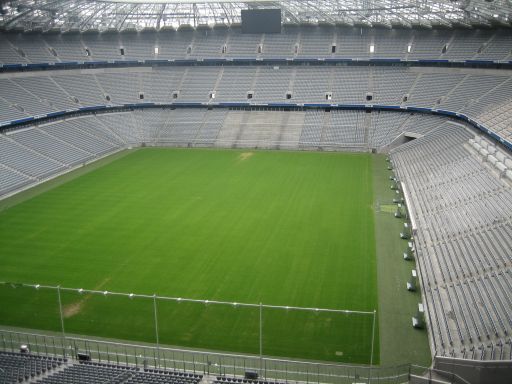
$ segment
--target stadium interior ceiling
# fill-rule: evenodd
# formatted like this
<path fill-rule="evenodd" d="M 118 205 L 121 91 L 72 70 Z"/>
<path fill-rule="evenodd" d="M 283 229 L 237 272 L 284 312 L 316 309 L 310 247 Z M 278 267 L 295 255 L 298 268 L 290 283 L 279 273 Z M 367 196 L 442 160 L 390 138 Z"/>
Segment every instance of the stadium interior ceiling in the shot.
<path fill-rule="evenodd" d="M 115 30 L 173 29 L 191 27 L 225 26 L 238 25 L 241 21 L 241 9 L 281 8 L 282 12 L 282 24 L 336 25 L 370 27 L 403 27 L 407 28 L 418 27 L 432 28 L 437 27 L 463 27 L 470 28 L 477 27 L 512 26 L 512 0 L 329 0 L 325 1 L 311 0 L 247 0 L 242 2 L 219 0 L 214 1 L 210 0 L 149 0 L 12 0 L 1 2 L 0 17 L 0 26 L 6 29 L 38 30 L 47 31 L 53 30 L 68 31 L 72 30 L 85 31 L 93 29 L 102 31 Z"/>

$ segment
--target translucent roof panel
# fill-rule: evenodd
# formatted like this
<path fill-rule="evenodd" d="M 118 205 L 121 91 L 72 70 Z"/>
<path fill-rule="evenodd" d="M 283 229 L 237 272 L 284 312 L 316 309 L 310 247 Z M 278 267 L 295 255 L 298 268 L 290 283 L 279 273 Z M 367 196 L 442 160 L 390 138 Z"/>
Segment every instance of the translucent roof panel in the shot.
<path fill-rule="evenodd" d="M 156 0 L 150 1 L 130 0 L 13 0 L 1 2 L 0 24 L 4 29 L 20 28 L 27 30 L 48 30 L 57 28 L 65 31 L 75 29 L 82 31 L 93 29 L 102 31 L 112 29 L 116 30 L 172 27 L 177 28 L 183 25 L 197 26 L 222 24 L 231 25 L 241 23 L 241 9 L 280 8 L 282 11 L 282 22 L 288 24 L 333 24 L 365 26 L 408 27 L 420 26 L 429 28 L 439 26 L 449 27 L 462 26 L 470 27 L 479 26 L 512 26 L 512 0 L 357 0 L 248 0 L 241 2 L 222 0 L 180 0 Z"/>

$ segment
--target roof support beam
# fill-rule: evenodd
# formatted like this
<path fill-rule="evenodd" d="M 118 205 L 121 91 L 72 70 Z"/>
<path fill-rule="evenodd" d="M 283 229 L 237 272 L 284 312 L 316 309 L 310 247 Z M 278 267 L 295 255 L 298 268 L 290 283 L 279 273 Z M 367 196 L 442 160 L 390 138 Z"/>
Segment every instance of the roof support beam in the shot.
<path fill-rule="evenodd" d="M 0 26 L 7 28 L 40 28 L 47 29 L 57 26 L 66 31 L 77 26 L 82 30 L 93 28 L 116 28 L 120 30 L 133 26 L 138 29 L 152 26 L 158 28 L 188 24 L 196 26 L 200 24 L 223 23 L 231 24 L 240 22 L 240 10 L 277 7 L 282 9 L 283 18 L 286 22 L 297 23 L 309 22 L 346 23 L 353 25 L 380 25 L 391 27 L 398 23 L 405 26 L 422 25 L 430 28 L 436 25 L 451 27 L 455 25 L 473 26 L 492 25 L 511 26 L 512 4 L 509 0 L 495 0 L 491 2 L 481 0 L 461 1 L 439 0 L 200 0 L 12 0 L 6 3 L 8 8 L 6 14 L 0 17 Z"/>

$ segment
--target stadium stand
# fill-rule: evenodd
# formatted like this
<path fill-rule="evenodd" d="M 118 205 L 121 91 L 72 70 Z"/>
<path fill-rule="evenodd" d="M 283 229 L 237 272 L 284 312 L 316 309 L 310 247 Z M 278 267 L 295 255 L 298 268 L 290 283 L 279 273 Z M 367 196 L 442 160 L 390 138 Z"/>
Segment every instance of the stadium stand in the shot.
<path fill-rule="evenodd" d="M 47 157 L 15 141 L 8 136 L 2 136 L 0 139 L 0 160 L 4 166 L 14 169 L 27 176 L 33 178 L 44 178 L 62 169 L 63 165 L 54 160 Z"/>
<path fill-rule="evenodd" d="M 286 57 L 313 58 L 328 58 L 333 57 L 355 59 L 382 58 L 393 58 L 413 60 L 426 59 L 466 60 L 471 59 L 503 61 L 509 59 L 512 42 L 508 30 L 476 30 L 469 32 L 458 30 L 401 30 L 319 27 L 291 27 L 284 28 L 281 34 L 242 35 L 239 28 L 198 29 L 194 31 L 118 32 L 54 33 L 31 33 L 26 35 L 15 32 L 4 33 L 1 38 L 0 63 L 5 64 L 28 63 L 54 63 L 76 61 L 176 59 L 197 58 L 249 58 L 259 56 L 267 58 Z M 442 49 L 447 44 L 446 54 Z M 261 44 L 261 54 L 257 49 Z M 157 55 L 154 47 L 159 47 Z M 372 44 L 374 52 L 370 52 Z"/>
<path fill-rule="evenodd" d="M 263 103 L 334 103 L 363 105 L 368 104 L 420 107 L 446 110 L 456 113 L 463 113 L 494 130 L 500 136 L 509 140 L 512 136 L 509 125 L 511 111 L 512 89 L 506 71 L 440 68 L 364 66 L 360 67 L 319 66 L 311 68 L 296 66 L 249 66 L 229 66 L 225 67 L 207 67 L 129 68 L 129 78 L 122 69 L 94 70 L 59 70 L 48 73 L 30 72 L 1 75 L 0 82 L 6 91 L 0 97 L 1 121 L 5 124 L 20 118 L 36 116 L 58 111 L 101 105 L 120 105 L 152 102 L 156 103 L 191 102 L 211 103 L 220 102 L 248 102 L 248 94 L 253 93 L 250 102 Z"/>
<path fill-rule="evenodd" d="M 512 351 L 510 338 L 512 322 L 509 309 L 512 303 L 509 293 L 512 287 L 509 250 L 512 244 L 511 211 L 512 191 L 511 184 L 497 176 L 487 163 L 482 163 L 477 154 L 472 152 L 468 144 L 473 135 L 464 129 L 453 129 L 452 123 L 446 122 L 432 130 L 430 134 L 392 150 L 391 155 L 398 178 L 406 184 L 412 200 L 412 213 L 418 228 L 415 238 L 417 260 L 421 265 L 423 283 L 431 314 L 430 319 L 439 354 L 474 359 L 498 360 L 511 358 Z"/>
<path fill-rule="evenodd" d="M 88 383 L 92 384 L 115 383 L 141 383 L 198 384 L 203 375 L 160 369 L 145 369 L 133 366 L 129 366 L 92 362 L 81 362 L 61 358 L 9 352 L 0 352 L 0 365 L 3 370 L 1 378 L 3 383 L 31 382 L 45 384 L 57 384 Z"/>
<path fill-rule="evenodd" d="M 67 359 L 58 358 L 25 354 L 4 352 L 0 352 L 0 366 L 2 370 L 0 378 L 3 383 L 16 383 L 38 377 L 47 373 L 52 373 L 54 372 L 67 362 Z"/>
<path fill-rule="evenodd" d="M 119 383 L 178 384 L 198 384 L 202 377 L 202 375 L 177 372 L 166 370 L 146 369 L 142 370 L 136 367 L 89 362 L 81 362 L 79 363 L 69 364 L 60 371 L 37 380 L 36 383 L 47 384 L 78 383 L 89 383 L 93 384 L 114 383 Z"/>

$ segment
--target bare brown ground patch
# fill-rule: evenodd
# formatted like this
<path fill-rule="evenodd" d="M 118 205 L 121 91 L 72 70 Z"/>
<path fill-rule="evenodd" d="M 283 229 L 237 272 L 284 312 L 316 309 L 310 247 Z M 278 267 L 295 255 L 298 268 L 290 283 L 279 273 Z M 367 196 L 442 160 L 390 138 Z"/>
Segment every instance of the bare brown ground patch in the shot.
<path fill-rule="evenodd" d="M 86 298 L 85 298 L 77 302 L 73 303 L 72 303 L 63 307 L 63 314 L 64 318 L 70 318 L 76 315 L 81 312 L 83 305 L 85 304 Z"/>
<path fill-rule="evenodd" d="M 62 310 L 64 318 L 70 318 L 80 313 L 83 309 L 86 303 L 93 295 L 89 293 L 84 295 L 81 299 L 72 303 L 65 305 Z M 93 288 L 93 290 L 99 290 L 107 284 L 111 280 L 110 276 L 104 279 Z"/>
<path fill-rule="evenodd" d="M 239 155 L 239 160 L 242 161 L 246 160 L 253 156 L 255 154 L 252 152 L 244 152 Z"/>

